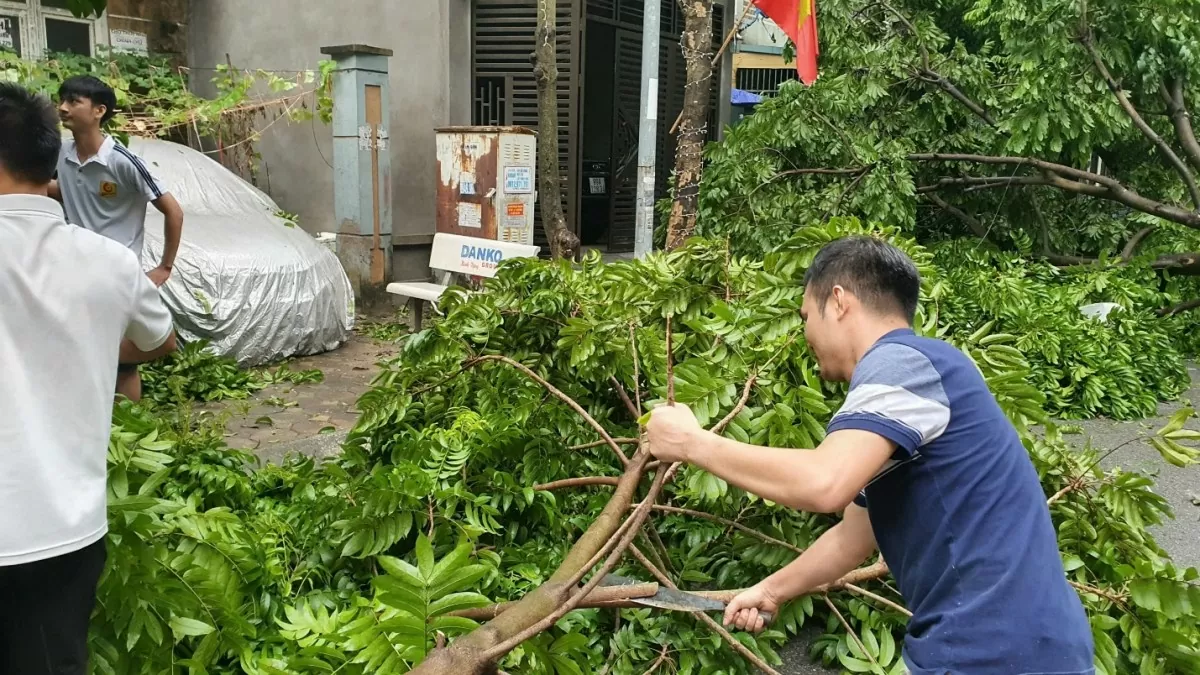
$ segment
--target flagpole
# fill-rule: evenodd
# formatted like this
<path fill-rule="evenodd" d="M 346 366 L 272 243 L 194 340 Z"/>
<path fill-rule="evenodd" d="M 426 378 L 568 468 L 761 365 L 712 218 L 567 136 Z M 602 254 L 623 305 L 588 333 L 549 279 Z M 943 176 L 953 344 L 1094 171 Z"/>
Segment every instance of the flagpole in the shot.
<path fill-rule="evenodd" d="M 739 30 L 742 23 L 746 18 L 754 7 L 754 0 L 745 0 L 745 5 L 741 15 L 735 22 L 725 38 L 722 44 L 714 56 L 711 62 L 711 66 L 715 68 L 718 64 Z M 675 134 L 682 119 L 683 112 L 681 110 L 669 131 L 670 134 Z"/>
<path fill-rule="evenodd" d="M 636 187 L 637 203 L 635 233 L 635 258 L 643 258 L 649 254 L 653 247 L 654 206 L 656 181 L 655 170 L 657 135 L 657 103 L 659 70 L 660 0 L 644 0 L 641 74 L 640 113 L 637 183 Z"/>

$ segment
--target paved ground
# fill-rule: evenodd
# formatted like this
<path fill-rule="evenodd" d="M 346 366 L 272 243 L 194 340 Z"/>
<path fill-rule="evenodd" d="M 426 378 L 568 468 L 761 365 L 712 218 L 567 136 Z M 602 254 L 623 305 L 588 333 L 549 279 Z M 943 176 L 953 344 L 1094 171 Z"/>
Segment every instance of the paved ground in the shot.
<path fill-rule="evenodd" d="M 324 372 L 324 382 L 314 384 L 276 385 L 260 392 L 248 401 L 223 404 L 230 417 L 226 426 L 230 446 L 250 449 L 265 462 L 277 461 L 285 455 L 296 451 L 322 458 L 337 453 L 344 435 L 357 419 L 355 404 L 377 371 L 377 363 L 396 352 L 395 331 L 366 322 L 344 347 L 331 353 L 299 359 L 289 365 L 294 370 L 317 368 Z M 1156 537 L 1181 566 L 1200 566 L 1200 508 L 1192 502 L 1200 500 L 1200 467 L 1181 469 L 1167 465 L 1149 445 L 1137 440 L 1124 446 L 1103 462 L 1104 467 L 1157 471 L 1159 492 L 1170 501 L 1178 517 L 1155 530 Z M 1094 420 L 1081 423 L 1085 434 L 1066 437 L 1080 445 L 1090 438 L 1097 447 L 1112 448 L 1150 433 L 1162 425 L 1179 404 L 1163 404 L 1158 418 L 1133 422 Z M 811 664 L 806 652 L 817 632 L 810 632 L 792 641 L 780 653 L 786 663 L 779 669 L 786 675 L 833 675 L 839 672 Z M 1193 387 L 1183 398 L 1200 407 L 1200 369 L 1192 367 Z M 1200 421 L 1193 420 L 1188 427 L 1200 429 Z"/>
<path fill-rule="evenodd" d="M 257 393 L 248 400 L 207 405 L 208 410 L 221 410 L 226 418 L 226 439 L 229 446 L 251 451 L 265 462 L 277 462 L 287 453 L 300 452 L 314 456 L 326 456 L 337 453 L 347 432 L 356 421 L 359 413 L 355 407 L 358 398 L 369 388 L 371 380 L 378 371 L 377 363 L 398 351 L 395 343 L 373 338 L 364 331 L 356 332 L 346 344 L 332 352 L 297 359 L 287 364 L 292 371 L 319 369 L 325 378 L 319 383 L 284 384 L 273 385 Z"/>

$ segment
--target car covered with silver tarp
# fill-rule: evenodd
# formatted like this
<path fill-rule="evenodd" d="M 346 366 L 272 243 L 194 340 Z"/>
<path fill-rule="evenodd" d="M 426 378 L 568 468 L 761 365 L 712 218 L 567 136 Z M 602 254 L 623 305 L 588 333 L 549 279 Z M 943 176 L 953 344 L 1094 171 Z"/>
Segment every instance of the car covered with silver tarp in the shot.
<path fill-rule="evenodd" d="M 184 212 L 183 237 L 171 277 L 161 291 L 173 314 L 180 337 L 186 340 L 209 340 L 211 351 L 236 359 L 242 366 L 254 366 L 331 350 L 346 341 L 355 322 L 354 297 L 351 284 L 334 252 L 299 227 L 280 216 L 278 207 L 267 195 L 204 154 L 186 146 L 162 140 L 131 137 L 129 150 L 138 155 L 181 205 Z M 151 206 L 147 211 L 143 264 L 147 270 L 158 264 L 164 245 L 163 216 Z"/>

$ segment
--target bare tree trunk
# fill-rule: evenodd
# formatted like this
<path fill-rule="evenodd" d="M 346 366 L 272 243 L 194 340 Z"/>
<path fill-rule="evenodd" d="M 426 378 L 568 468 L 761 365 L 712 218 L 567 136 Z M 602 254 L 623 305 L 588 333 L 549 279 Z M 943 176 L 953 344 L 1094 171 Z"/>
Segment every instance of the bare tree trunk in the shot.
<path fill-rule="evenodd" d="M 542 223 L 554 258 L 574 258 L 579 248 L 579 239 L 567 228 L 562 204 L 561 177 L 559 166 L 558 110 L 557 91 L 558 71 L 556 61 L 556 0 L 539 0 L 535 35 L 536 47 L 533 57 L 538 93 L 539 112 L 537 169 L 538 175 L 538 201 L 540 205 Z"/>
<path fill-rule="evenodd" d="M 703 171 L 702 154 L 706 137 L 713 66 L 710 55 L 712 42 L 712 0 L 680 0 L 686 20 L 681 43 L 686 63 L 686 84 L 676 156 L 676 190 L 667 232 L 666 247 L 669 251 L 679 246 L 694 233 L 696 226 L 700 185 Z"/>

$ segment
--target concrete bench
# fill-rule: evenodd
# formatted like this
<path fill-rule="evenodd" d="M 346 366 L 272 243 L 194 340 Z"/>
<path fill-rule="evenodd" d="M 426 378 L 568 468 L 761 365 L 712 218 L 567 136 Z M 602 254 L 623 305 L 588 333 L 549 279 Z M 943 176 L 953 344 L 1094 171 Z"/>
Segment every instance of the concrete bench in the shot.
<path fill-rule="evenodd" d="M 438 300 L 450 285 L 454 275 L 465 275 L 490 278 L 495 276 L 498 266 L 503 260 L 520 257 L 536 257 L 540 250 L 538 246 L 527 245 L 437 232 L 434 237 L 429 265 L 434 273 L 434 282 L 397 282 L 389 284 L 386 289 L 389 293 L 408 298 L 410 327 L 413 332 L 420 331 L 425 303 L 432 304 L 436 312 Z"/>

